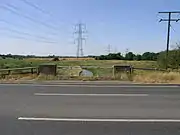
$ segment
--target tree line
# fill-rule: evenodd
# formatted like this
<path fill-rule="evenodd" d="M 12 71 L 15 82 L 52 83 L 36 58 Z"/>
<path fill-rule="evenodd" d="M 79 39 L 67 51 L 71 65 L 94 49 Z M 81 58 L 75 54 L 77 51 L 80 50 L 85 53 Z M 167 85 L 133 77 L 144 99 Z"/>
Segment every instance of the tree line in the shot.
<path fill-rule="evenodd" d="M 97 60 L 139 60 L 137 61 L 143 60 L 147 60 L 156 61 L 157 59 L 157 55 L 158 57 L 159 53 L 147 52 L 146 52 L 143 54 L 142 55 L 138 54 L 137 55 L 132 52 L 128 52 L 124 57 L 121 53 L 111 53 L 107 55 L 93 56 L 86 56 L 83 58 L 88 57 L 95 58 Z M 45 56 L 27 55 L 21 55 L 5 54 L 7 55 L 3 54 L 0 54 L 0 58 L 4 59 L 9 58 L 16 59 L 33 58 L 66 58 L 70 57 L 73 58 L 71 57 L 77 58 L 74 56 L 57 56 L 53 55 Z"/>
<path fill-rule="evenodd" d="M 44 56 L 30 55 L 20 55 L 6 54 L 0 54 L 0 58 L 5 59 L 7 58 L 18 59 L 33 58 L 76 58 L 76 56 L 60 56 L 52 55 Z M 94 56 L 86 56 L 83 58 L 92 57 L 96 57 Z"/>
<path fill-rule="evenodd" d="M 167 58 L 167 54 L 166 51 L 163 51 L 158 53 L 150 52 L 146 52 L 141 55 L 139 54 L 134 54 L 133 52 L 129 52 L 124 56 L 120 53 L 111 53 L 107 55 L 96 56 L 95 59 L 98 60 L 125 60 L 132 61 L 134 60 L 139 61 L 143 60 L 144 61 L 157 61 L 157 64 L 159 68 L 165 68 L 176 69 L 180 69 L 180 47 L 169 51 L 168 56 Z"/>
<path fill-rule="evenodd" d="M 129 61 L 135 60 L 139 61 L 143 60 L 156 61 L 157 61 L 159 53 L 150 52 L 146 52 L 141 55 L 139 54 L 134 54 L 133 52 L 129 52 L 124 55 L 126 56 L 124 56 L 120 53 L 111 53 L 107 55 L 96 56 L 95 59 L 98 60 L 131 60 Z"/>

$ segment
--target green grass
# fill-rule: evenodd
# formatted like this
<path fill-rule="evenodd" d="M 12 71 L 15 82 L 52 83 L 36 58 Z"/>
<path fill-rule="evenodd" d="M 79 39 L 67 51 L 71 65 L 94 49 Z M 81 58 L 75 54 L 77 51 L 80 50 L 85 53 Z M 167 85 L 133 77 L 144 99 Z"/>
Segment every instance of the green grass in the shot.
<path fill-rule="evenodd" d="M 92 72 L 95 77 L 102 77 L 107 76 L 108 77 L 112 76 L 112 68 L 85 68 L 88 70 Z"/>
<path fill-rule="evenodd" d="M 46 63 L 54 63 L 58 65 L 59 66 L 89 66 L 112 67 L 114 65 L 120 64 L 121 65 L 131 65 L 135 67 L 152 68 L 153 68 L 157 67 L 157 63 L 154 61 L 132 61 L 114 60 L 81 60 L 64 60 L 55 62 L 48 60 L 29 60 L 23 59 L 25 60 L 11 59 L 0 59 L 0 69 L 11 68 L 21 68 L 25 67 L 38 66 L 39 64 Z"/>
<path fill-rule="evenodd" d="M 92 72 L 95 75 L 92 77 L 84 77 L 78 76 L 79 72 L 83 69 L 77 66 L 92 66 L 107 67 L 111 67 L 114 65 L 129 65 L 129 64 L 135 67 L 148 68 L 156 68 L 157 66 L 156 62 L 150 61 L 121 61 L 115 60 L 109 61 L 105 60 L 101 61 L 91 60 L 83 60 L 79 61 L 75 60 L 67 60 L 55 62 L 50 61 L 46 60 L 30 60 L 32 61 L 27 60 L 7 59 L 1 59 L 0 62 L 0 68 L 3 69 L 8 68 L 12 68 L 35 67 L 39 65 L 39 64 L 46 63 L 54 63 L 58 65 L 59 66 L 69 66 L 73 67 L 75 66 L 77 67 L 72 69 L 70 68 L 58 69 L 58 76 L 51 76 L 39 75 L 41 76 L 34 75 L 28 74 L 30 75 L 25 75 L 17 74 L 19 75 L 0 76 L 1 81 L 7 81 L 15 82 L 18 80 L 71 80 L 78 80 L 87 81 L 108 80 L 121 80 L 125 81 L 130 80 L 134 82 L 143 83 L 180 83 L 180 73 L 178 73 L 178 71 L 160 72 L 162 71 L 145 71 L 135 70 L 133 74 L 130 77 L 129 75 L 124 73 L 120 73 L 113 77 L 112 70 L 112 68 L 95 68 L 91 67 L 87 68 L 86 69 Z"/>
<path fill-rule="evenodd" d="M 0 62 L 0 69 L 12 68 L 16 68 L 29 67 L 34 66 L 30 63 L 32 62 L 23 61 L 25 60 L 10 59 L 1 59 Z"/>
<path fill-rule="evenodd" d="M 114 78 L 112 72 L 112 68 L 110 68 L 114 65 L 131 65 L 135 67 L 146 68 L 155 68 L 157 67 L 157 63 L 154 61 L 133 61 L 113 60 L 63 60 L 55 62 L 50 60 L 42 60 L 30 59 L 32 60 L 26 59 L 22 60 L 14 59 L 0 59 L 0 69 L 13 68 L 33 67 L 35 67 L 41 64 L 46 63 L 53 63 L 58 65 L 59 66 L 72 66 L 70 67 L 79 66 L 91 66 L 106 67 L 110 67 L 108 68 L 94 68 L 90 67 L 86 69 L 90 71 L 95 75 L 92 77 L 78 77 L 79 73 L 82 69 L 79 67 L 80 68 L 68 69 L 69 68 L 62 69 L 58 69 L 58 75 L 57 77 L 47 76 L 40 76 L 36 78 L 39 80 L 53 80 L 53 79 L 57 80 L 61 80 L 65 79 L 69 80 L 73 79 L 82 80 L 115 80 L 113 79 L 120 80 L 132 80 L 132 76 L 129 77 L 128 75 L 123 73 L 118 75 Z M 136 72 L 135 75 L 141 75 L 144 76 L 144 73 L 141 73 L 139 70 L 137 74 Z M 0 75 L 0 78 L 4 78 L 6 77 L 1 77 Z M 15 78 L 15 76 L 12 76 L 12 78 Z M 137 77 L 138 76 L 136 76 L 136 80 L 138 80 Z"/>
<path fill-rule="evenodd" d="M 82 70 L 82 68 L 81 68 L 77 66 L 78 67 L 61 68 L 58 68 L 57 74 L 60 76 L 79 76 L 79 75 Z"/>

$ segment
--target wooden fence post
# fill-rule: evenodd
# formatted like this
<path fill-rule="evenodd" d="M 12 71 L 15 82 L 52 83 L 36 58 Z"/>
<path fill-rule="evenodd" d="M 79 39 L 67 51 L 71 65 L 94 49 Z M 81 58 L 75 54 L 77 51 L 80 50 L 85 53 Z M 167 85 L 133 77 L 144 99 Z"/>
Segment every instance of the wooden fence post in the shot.
<path fill-rule="evenodd" d="M 115 76 L 115 68 L 113 64 L 112 69 L 113 79 Z"/>
<path fill-rule="evenodd" d="M 31 70 L 31 74 L 34 74 L 33 69 L 32 67 Z"/>
<path fill-rule="evenodd" d="M 11 73 L 11 70 L 8 70 L 8 75 L 12 74 Z"/>

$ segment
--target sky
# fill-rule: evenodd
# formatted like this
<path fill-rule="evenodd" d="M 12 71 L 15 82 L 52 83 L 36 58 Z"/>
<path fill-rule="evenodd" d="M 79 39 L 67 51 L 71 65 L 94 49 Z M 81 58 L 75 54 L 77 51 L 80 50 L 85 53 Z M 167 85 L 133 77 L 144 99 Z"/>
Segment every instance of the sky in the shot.
<path fill-rule="evenodd" d="M 0 0 L 0 54 L 7 54 L 40 55 L 76 56 L 77 45 L 73 40 L 77 37 L 74 33 L 75 29 L 75 25 L 81 22 L 86 25 L 87 32 L 84 36 L 86 40 L 83 45 L 84 55 L 99 55 L 108 53 L 108 45 L 110 45 L 110 52 L 119 52 L 124 53 L 128 50 L 137 54 L 141 54 L 148 51 L 151 52 L 158 52 L 166 49 L 167 26 L 167 22 L 163 22 L 159 23 L 159 19 L 166 19 L 168 14 L 158 14 L 159 11 L 180 11 L 179 4 L 180 6 L 180 0 Z M 179 41 L 180 29 L 180 22 L 172 22 L 171 37 L 170 44 L 172 48 Z M 26 3 L 27 1 L 39 7 L 38 9 L 31 6 Z M 180 18 L 180 14 L 174 14 L 171 18 Z"/>

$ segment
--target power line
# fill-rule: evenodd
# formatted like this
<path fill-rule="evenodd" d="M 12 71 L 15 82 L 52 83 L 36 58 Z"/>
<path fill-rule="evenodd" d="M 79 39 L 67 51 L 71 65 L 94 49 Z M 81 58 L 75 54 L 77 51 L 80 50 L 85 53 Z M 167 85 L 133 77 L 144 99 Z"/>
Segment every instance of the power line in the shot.
<path fill-rule="evenodd" d="M 43 13 L 47 15 L 51 16 L 51 14 L 38 6 L 38 5 L 29 1 L 25 0 L 19 0 L 30 6 L 31 7 L 35 8 L 34 9 L 38 10 Z"/>
<path fill-rule="evenodd" d="M 44 26 L 57 31 L 57 29 L 53 27 L 52 26 L 37 20 L 26 15 L 18 12 L 16 12 L 20 10 L 19 9 L 13 5 L 9 4 L 5 4 L 5 6 L 0 6 L 0 8 L 8 11 L 19 16 L 29 20 L 34 23 L 36 23 Z M 15 10 L 12 10 L 13 9 Z"/>
<path fill-rule="evenodd" d="M 168 14 L 168 19 L 160 19 L 159 23 L 160 22 L 164 21 L 168 22 L 168 27 L 167 38 L 167 42 L 166 57 L 166 70 L 168 67 L 168 60 L 169 48 L 170 38 L 170 34 L 171 22 L 173 21 L 178 22 L 180 19 L 172 19 L 172 14 L 179 14 L 180 12 L 180 11 L 172 11 L 170 12 L 159 12 L 159 14 Z"/>
<path fill-rule="evenodd" d="M 0 18 L 0 22 L 1 22 L 15 26 L 17 26 L 17 25 L 5 20 L 1 19 Z"/>
<path fill-rule="evenodd" d="M 171 28 L 176 34 L 176 30 L 171 26 L 173 25 L 170 25 Z"/>
<path fill-rule="evenodd" d="M 22 25 L 18 24 L 15 24 L 6 20 L 2 19 L 0 19 L 0 22 L 5 23 L 9 25 L 22 28 Z M 57 34 L 49 32 L 44 32 L 47 33 L 49 34 L 47 35 L 56 36 L 57 36 Z"/>
<path fill-rule="evenodd" d="M 81 23 L 80 23 L 75 26 L 76 31 L 75 29 L 75 34 L 79 35 L 78 36 L 77 39 L 76 39 L 78 43 L 77 44 L 77 58 L 81 56 L 82 58 L 84 56 L 83 47 L 83 41 L 87 40 L 83 37 L 83 34 L 87 32 L 86 29 L 86 25 Z"/>
<path fill-rule="evenodd" d="M 46 41 L 35 39 L 33 39 L 25 37 L 20 36 L 12 35 L 6 33 L 2 33 L 1 31 L 2 36 L 9 37 L 7 38 L 19 39 L 23 40 L 34 41 L 42 43 L 52 44 L 56 44 L 54 43 L 56 42 Z"/>
<path fill-rule="evenodd" d="M 28 16 L 27 17 L 32 19 L 30 20 L 34 20 L 35 22 L 45 26 L 52 29 L 57 31 L 57 28 L 54 27 L 48 24 L 41 21 L 35 19 Z M 7 6 L 12 8 L 17 11 L 21 12 L 21 10 L 17 7 L 11 4 L 6 4 Z M 25 16 L 26 16 L 26 15 L 25 14 Z"/>
<path fill-rule="evenodd" d="M 180 13 L 178 13 L 177 17 L 179 18 L 180 17 Z"/>
<path fill-rule="evenodd" d="M 49 12 L 44 10 L 44 9 L 41 8 L 36 4 L 26 0 L 18 0 L 24 2 L 27 5 L 35 9 L 35 10 L 40 11 L 42 13 L 49 16 L 49 17 L 54 18 L 54 16 Z M 54 21 L 51 21 L 51 24 L 58 25 L 54 23 Z M 19 11 L 20 9 L 18 9 Z M 16 8 L 17 9 L 17 7 Z M 53 22 L 53 23 L 52 23 Z"/>
<path fill-rule="evenodd" d="M 175 33 L 177 34 L 177 32 L 173 27 L 172 25 L 170 26 L 171 28 L 174 32 Z M 180 43 L 180 40 L 177 40 L 176 44 L 177 46 L 177 42 Z M 177 35 L 176 34 L 176 36 L 177 36 Z M 178 36 L 179 36 L 179 35 L 178 34 Z"/>
<path fill-rule="evenodd" d="M 54 20 L 55 17 L 54 17 L 52 13 L 51 13 L 46 10 L 45 10 L 38 5 L 34 3 L 29 1 L 30 0 L 18 0 L 21 1 L 27 5 L 33 8 L 38 11 L 39 11 L 44 14 L 49 16 L 50 17 L 54 19 L 52 20 Z M 57 27 L 57 24 L 53 21 L 51 21 L 50 23 L 56 25 Z M 55 20 L 56 20 L 57 19 L 55 19 Z"/>
<path fill-rule="evenodd" d="M 156 21 L 160 21 L 158 20 L 162 19 L 162 15 L 161 17 L 159 14 L 158 12 L 156 15 Z"/>
<path fill-rule="evenodd" d="M 8 28 L 2 28 L 0 27 L 1 30 L 10 31 L 11 32 L 25 36 L 25 35 L 28 36 L 40 39 L 47 40 L 51 40 L 51 39 L 44 37 L 36 35 L 33 35 L 29 33 L 25 32 L 23 32 L 16 30 Z M 53 42 L 55 41 L 50 41 Z"/>

